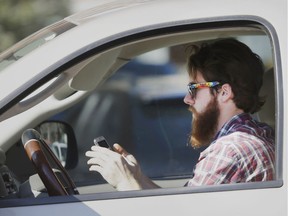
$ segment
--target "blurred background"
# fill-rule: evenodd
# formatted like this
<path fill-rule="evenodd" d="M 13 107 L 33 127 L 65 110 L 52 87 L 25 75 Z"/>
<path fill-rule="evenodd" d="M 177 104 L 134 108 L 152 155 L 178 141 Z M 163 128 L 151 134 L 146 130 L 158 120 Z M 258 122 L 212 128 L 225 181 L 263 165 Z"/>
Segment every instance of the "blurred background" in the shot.
<path fill-rule="evenodd" d="M 11 46 L 34 32 L 63 18 L 77 12 L 94 6 L 99 0 L 0 0 L 0 53 Z"/>

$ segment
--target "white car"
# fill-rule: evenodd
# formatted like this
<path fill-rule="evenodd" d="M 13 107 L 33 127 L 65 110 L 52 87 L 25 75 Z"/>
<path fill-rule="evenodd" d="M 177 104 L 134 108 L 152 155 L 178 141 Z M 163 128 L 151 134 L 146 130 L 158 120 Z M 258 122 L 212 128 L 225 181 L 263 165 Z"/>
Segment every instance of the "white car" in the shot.
<path fill-rule="evenodd" d="M 121 0 L 115 1 L 97 0 L 98 6 L 68 17 L 39 31 L 0 54 L 0 131 L 0 215 L 121 215 L 240 215 L 270 215 L 287 216 L 287 158 L 288 130 L 287 107 L 288 92 L 287 65 L 287 0 L 281 0 L 229 0 Z M 274 181 L 191 187 L 182 187 L 191 177 L 199 153 L 186 145 L 190 128 L 191 116 L 183 102 L 188 79 L 185 66 L 185 52 L 187 45 L 231 37 L 244 42 L 263 59 L 266 70 L 262 92 L 267 98 L 266 106 L 254 117 L 275 127 L 276 139 L 276 177 Z M 104 135 L 109 143 L 120 142 L 136 156 L 146 174 L 163 188 L 157 189 L 134 191 L 116 191 L 97 174 L 88 172 L 87 159 L 84 154 L 93 144 L 93 138 Z M 62 142 L 65 147 L 58 161 L 44 143 Z"/>

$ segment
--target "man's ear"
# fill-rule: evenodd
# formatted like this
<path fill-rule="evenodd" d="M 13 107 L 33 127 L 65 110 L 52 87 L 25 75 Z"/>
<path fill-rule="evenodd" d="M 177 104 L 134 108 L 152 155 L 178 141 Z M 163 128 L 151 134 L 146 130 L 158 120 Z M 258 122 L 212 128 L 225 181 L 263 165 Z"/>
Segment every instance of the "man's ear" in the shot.
<path fill-rule="evenodd" d="M 233 98 L 234 96 L 232 89 L 230 85 L 226 83 L 227 84 L 223 84 L 221 87 L 221 91 L 219 93 L 220 97 L 220 101 L 223 102 L 225 102 Z"/>

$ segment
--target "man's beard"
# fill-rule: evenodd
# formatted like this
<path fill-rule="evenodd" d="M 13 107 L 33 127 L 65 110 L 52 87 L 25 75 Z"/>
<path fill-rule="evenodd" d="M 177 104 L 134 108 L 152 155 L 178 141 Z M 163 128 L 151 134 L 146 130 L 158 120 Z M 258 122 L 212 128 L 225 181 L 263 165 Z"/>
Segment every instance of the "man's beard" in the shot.
<path fill-rule="evenodd" d="M 217 99 L 215 96 L 209 103 L 206 107 L 206 108 L 203 112 L 199 113 L 192 107 L 188 109 L 193 113 L 192 128 L 192 129 L 190 137 L 190 144 L 191 144 L 193 148 L 199 148 L 204 147 L 209 145 L 213 139 L 216 133 L 218 123 L 219 115 L 220 113 L 218 104 Z"/>

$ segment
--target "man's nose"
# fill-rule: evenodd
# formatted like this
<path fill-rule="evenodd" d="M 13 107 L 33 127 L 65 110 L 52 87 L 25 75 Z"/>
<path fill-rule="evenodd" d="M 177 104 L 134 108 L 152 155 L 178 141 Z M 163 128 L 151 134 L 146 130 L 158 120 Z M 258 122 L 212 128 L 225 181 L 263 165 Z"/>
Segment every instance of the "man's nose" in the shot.
<path fill-rule="evenodd" d="M 190 106 L 194 104 L 195 100 L 193 99 L 189 93 L 187 93 L 184 98 L 184 103 Z"/>

